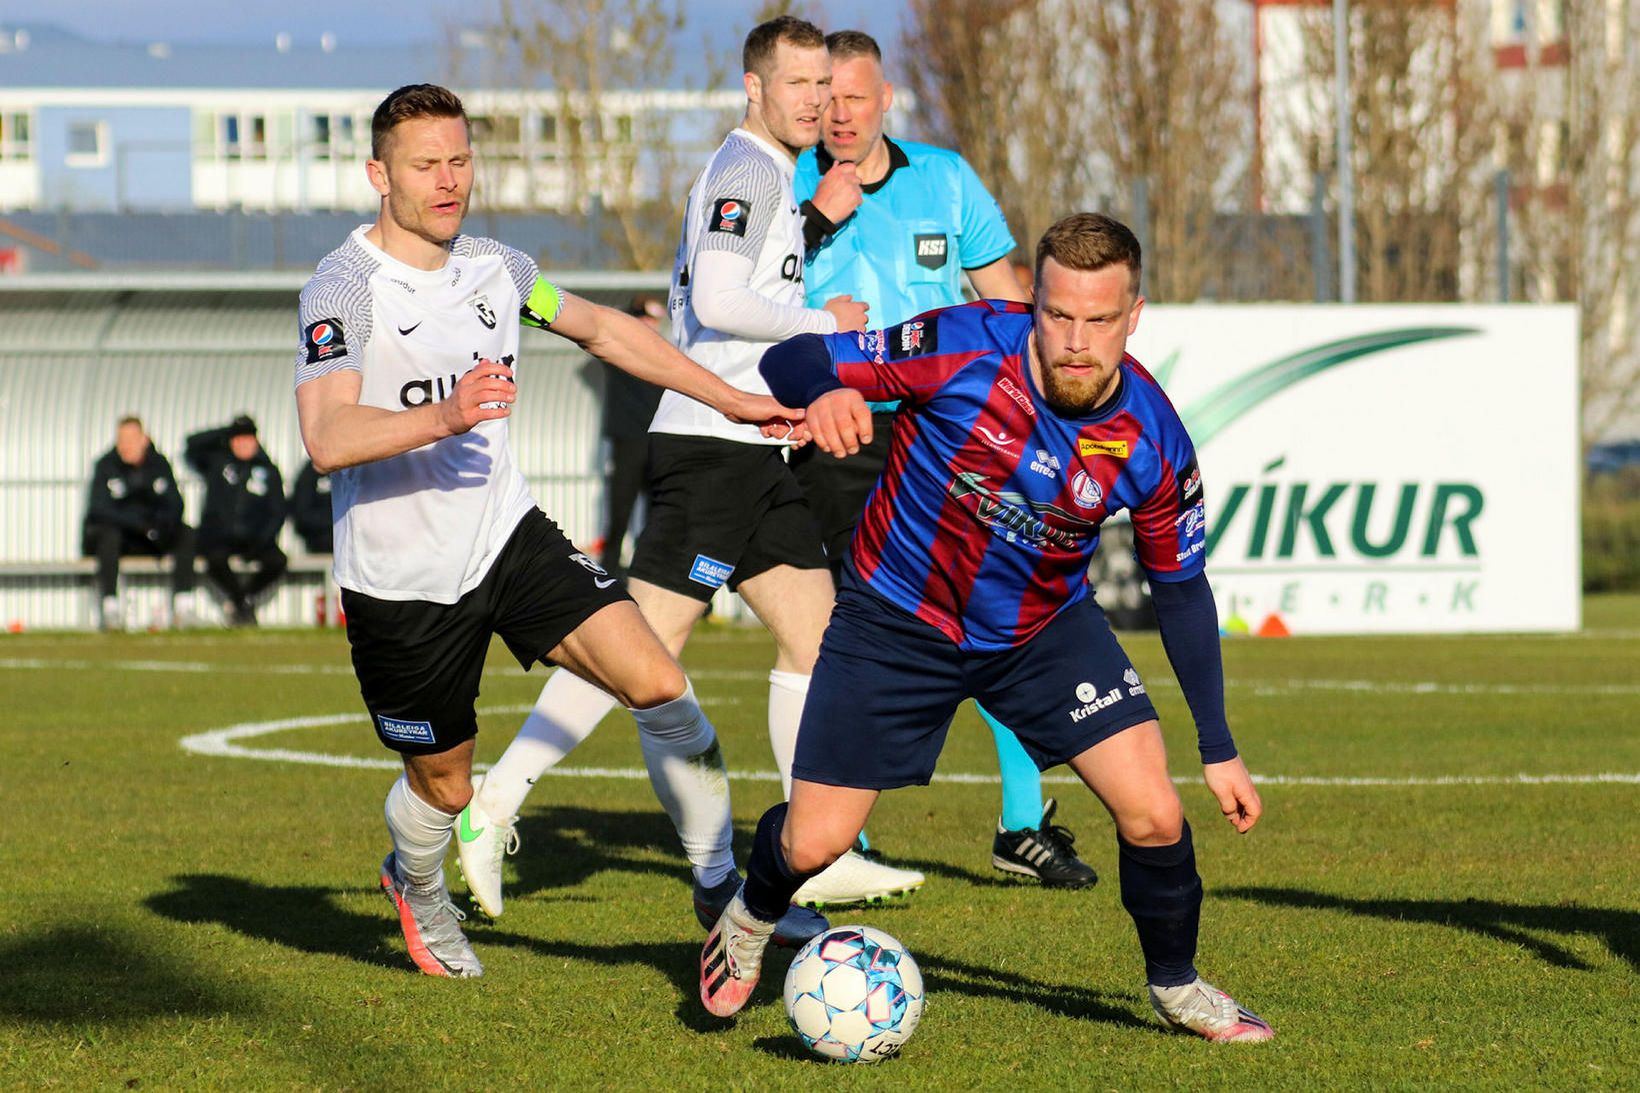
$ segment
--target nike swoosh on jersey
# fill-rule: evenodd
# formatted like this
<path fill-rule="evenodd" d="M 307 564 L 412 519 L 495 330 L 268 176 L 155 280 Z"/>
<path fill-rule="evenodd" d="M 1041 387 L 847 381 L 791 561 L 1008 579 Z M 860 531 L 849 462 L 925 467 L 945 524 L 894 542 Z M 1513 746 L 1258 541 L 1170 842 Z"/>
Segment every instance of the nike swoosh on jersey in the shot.
<path fill-rule="evenodd" d="M 407 336 L 415 331 L 422 324 L 420 321 L 408 327 L 398 327 L 397 329 L 399 334 Z"/>
<path fill-rule="evenodd" d="M 599 579 L 595 578 L 594 581 L 595 586 L 600 589 L 605 589 L 616 583 L 616 578 L 612 578 Z"/>
<path fill-rule="evenodd" d="M 459 836 L 463 843 L 474 841 L 487 829 L 482 827 L 476 830 L 472 829 L 470 825 L 470 811 L 464 808 L 460 815 Z"/>

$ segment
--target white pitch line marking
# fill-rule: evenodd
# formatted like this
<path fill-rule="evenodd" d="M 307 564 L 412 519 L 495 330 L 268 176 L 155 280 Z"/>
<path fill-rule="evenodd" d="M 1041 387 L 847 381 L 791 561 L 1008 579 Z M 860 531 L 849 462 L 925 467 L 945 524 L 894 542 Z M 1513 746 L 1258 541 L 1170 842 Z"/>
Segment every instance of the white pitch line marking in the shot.
<path fill-rule="evenodd" d="M 240 742 L 284 731 L 362 722 L 364 718 L 355 712 L 242 723 L 185 737 L 179 742 L 184 750 L 199 755 L 296 763 L 358 769 L 400 770 L 403 762 L 390 756 L 364 757 L 280 748 L 248 748 Z M 1363 787 L 1427 787 L 1460 786 L 1640 784 L 1640 773 L 1607 772 L 1591 774 L 1520 774 L 1505 776 L 1351 777 L 1253 775 L 1255 783 L 1270 786 Z M 544 772 L 552 777 L 579 778 L 648 779 L 647 771 L 641 768 L 557 767 Z M 991 785 L 1001 781 L 996 774 L 936 773 L 933 781 L 944 784 Z M 730 771 L 734 780 L 768 782 L 780 780 L 777 771 Z M 480 715 L 524 713 L 532 708 L 524 704 L 480 708 Z M 1068 775 L 1044 775 L 1045 784 L 1079 784 L 1079 779 Z M 1197 777 L 1173 777 L 1175 784 L 1195 784 Z M 488 764 L 476 763 L 474 770 L 488 770 Z"/>
<path fill-rule="evenodd" d="M 1252 691 L 1256 697 L 1272 697 L 1312 691 L 1329 691 L 1380 694 L 1449 696 L 1617 696 L 1640 695 L 1640 684 L 1600 683 L 1570 684 L 1452 683 L 1437 681 L 1399 681 L 1324 678 L 1275 680 L 1226 679 L 1226 689 Z M 342 664 L 309 665 L 297 664 L 243 664 L 158 660 L 110 660 L 30 658 L 0 658 L 0 670 L 68 669 L 73 670 L 118 670 L 140 672 L 217 673 L 238 671 L 252 674 L 353 676 L 352 666 Z M 760 682 L 767 679 L 767 672 L 753 670 L 701 669 L 687 673 L 696 682 Z M 510 664 L 484 674 L 523 677 L 527 673 Z M 1176 680 L 1161 676 L 1152 685 L 1177 688 Z M 547 679 L 546 672 L 535 678 Z"/>

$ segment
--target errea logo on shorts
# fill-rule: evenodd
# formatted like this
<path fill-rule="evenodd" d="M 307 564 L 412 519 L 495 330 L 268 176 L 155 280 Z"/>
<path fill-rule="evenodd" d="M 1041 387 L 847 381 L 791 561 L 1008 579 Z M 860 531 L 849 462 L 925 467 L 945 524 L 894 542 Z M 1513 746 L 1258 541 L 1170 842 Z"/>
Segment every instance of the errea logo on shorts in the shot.
<path fill-rule="evenodd" d="M 1119 687 L 1113 687 L 1101 695 L 1093 683 L 1084 681 L 1076 687 L 1076 698 L 1085 704 L 1068 712 L 1072 722 L 1078 722 L 1099 711 L 1122 701 L 1124 697 Z"/>
<path fill-rule="evenodd" d="M 1131 667 L 1125 670 L 1123 678 L 1128 687 L 1128 696 L 1137 696 L 1146 693 L 1146 689 L 1136 670 Z"/>
<path fill-rule="evenodd" d="M 407 721 L 378 714 L 377 719 L 381 735 L 388 739 L 405 743 L 424 744 L 436 743 L 430 721 Z"/>
<path fill-rule="evenodd" d="M 733 566 L 701 554 L 696 556 L 689 573 L 689 580 L 714 589 L 722 586 L 733 572 Z"/>

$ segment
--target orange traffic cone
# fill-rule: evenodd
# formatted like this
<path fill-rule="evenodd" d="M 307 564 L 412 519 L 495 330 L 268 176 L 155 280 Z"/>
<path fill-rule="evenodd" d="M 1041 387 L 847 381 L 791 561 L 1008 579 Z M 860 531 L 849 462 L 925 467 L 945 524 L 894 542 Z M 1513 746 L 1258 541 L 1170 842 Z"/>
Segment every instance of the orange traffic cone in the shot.
<path fill-rule="evenodd" d="M 1256 636 L 1269 638 L 1286 637 L 1292 636 L 1290 631 L 1279 615 L 1272 613 L 1265 619 L 1256 632 Z"/>

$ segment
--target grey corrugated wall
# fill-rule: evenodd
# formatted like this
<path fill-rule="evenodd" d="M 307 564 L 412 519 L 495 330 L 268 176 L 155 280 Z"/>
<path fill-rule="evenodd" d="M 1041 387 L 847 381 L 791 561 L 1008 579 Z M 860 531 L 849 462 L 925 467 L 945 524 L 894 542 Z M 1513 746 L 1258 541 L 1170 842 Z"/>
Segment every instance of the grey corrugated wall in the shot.
<path fill-rule="evenodd" d="M 291 386 L 297 341 L 296 297 L 304 277 L 285 275 L 123 275 L 111 277 L 63 275 L 0 281 L 0 563 L 76 559 L 90 467 L 112 444 L 116 419 L 127 413 L 139 414 L 180 477 L 189 523 L 196 522 L 202 500 L 202 485 L 182 462 L 183 439 L 247 411 L 258 420 L 262 442 L 291 486 L 304 460 Z M 597 394 L 581 369 L 584 357 L 572 344 L 547 333 L 523 332 L 520 398 L 511 433 L 518 460 L 539 503 L 578 543 L 597 535 L 601 499 Z M 87 580 L 0 579 L 0 626 L 17 619 L 30 627 L 86 626 L 93 622 Z M 639 290 L 664 291 L 664 277 L 651 274 L 563 275 L 564 288 L 616 304 Z M 317 580 L 297 581 L 264 610 L 265 622 L 296 623 L 312 618 Z M 161 599 L 158 584 L 137 607 L 140 622 Z M 286 527 L 285 548 L 295 554 L 299 545 Z"/>

